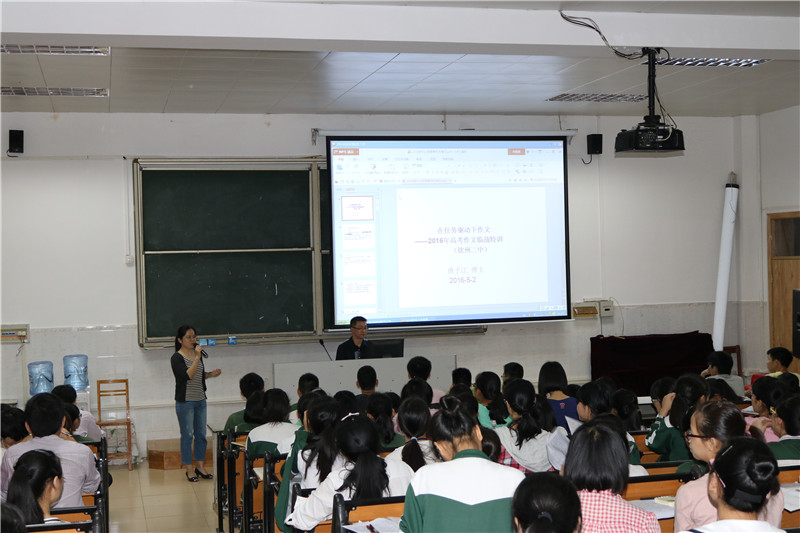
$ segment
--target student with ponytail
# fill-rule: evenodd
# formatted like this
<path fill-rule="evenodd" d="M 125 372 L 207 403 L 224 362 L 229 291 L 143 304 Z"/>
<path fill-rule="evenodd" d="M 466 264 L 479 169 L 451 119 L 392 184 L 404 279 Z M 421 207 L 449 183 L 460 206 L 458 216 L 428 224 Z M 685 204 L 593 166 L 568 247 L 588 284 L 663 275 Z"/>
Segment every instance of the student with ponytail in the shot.
<path fill-rule="evenodd" d="M 555 473 L 535 473 L 527 476 L 523 482 L 518 486 L 514 496 L 512 506 L 514 521 L 518 533 L 579 533 L 581 524 L 581 504 L 574 485 L 566 478 Z"/>
<path fill-rule="evenodd" d="M 352 415 L 339 422 L 336 429 L 336 439 L 340 452 L 347 461 L 345 467 L 332 471 L 310 496 L 297 498 L 293 511 L 286 519 L 286 524 L 303 531 L 311 530 L 321 522 L 331 518 L 333 509 L 333 498 L 336 493 L 342 493 L 346 500 L 357 499 L 372 499 L 391 496 L 401 496 L 405 493 L 414 471 L 402 461 L 386 461 L 378 455 L 379 439 L 377 430 L 373 422 L 363 415 Z"/>
<path fill-rule="evenodd" d="M 396 460 L 403 461 L 416 471 L 423 466 L 438 461 L 434 451 L 432 442 L 425 437 L 431 417 L 428 405 L 423 399 L 413 396 L 406 399 L 401 403 L 398 415 L 398 424 L 406 439 L 406 443 L 401 447 L 396 449 L 385 458 L 389 460 Z"/>
<path fill-rule="evenodd" d="M 27 524 L 57 523 L 62 521 L 50 515 L 50 507 L 59 500 L 63 489 L 63 477 L 61 465 L 58 458 L 53 452 L 46 450 L 32 450 L 23 454 L 16 463 L 8 488 L 7 502 L 17 506 L 20 510 Z"/>
<path fill-rule="evenodd" d="M 685 433 L 685 437 L 691 452 L 695 459 L 710 465 L 719 451 L 727 446 L 732 439 L 746 436 L 746 427 L 743 415 L 735 404 L 728 402 L 706 402 L 692 414 L 689 427 Z M 687 530 L 714 521 L 717 515 L 716 510 L 708 496 L 707 491 L 710 475 L 706 474 L 696 480 L 690 481 L 678 489 L 675 504 L 675 531 Z M 764 506 L 759 514 L 759 518 L 775 525 L 780 525 L 784 502 L 782 494 L 777 494 L 770 498 L 768 504 Z M 754 431 L 756 438 L 761 438 L 760 433 Z"/>
<path fill-rule="evenodd" d="M 776 460 L 765 443 L 753 438 L 742 437 L 733 439 L 717 453 L 708 482 L 707 494 L 717 511 L 717 521 L 688 530 L 697 533 L 736 532 L 752 532 L 767 533 L 784 531 L 758 519 L 759 511 L 767 504 L 769 496 L 780 492 L 780 486 L 777 477 L 779 470 Z"/>
<path fill-rule="evenodd" d="M 664 396 L 661 403 L 661 408 L 650 428 L 645 441 L 646 446 L 652 451 L 661 454 L 658 461 L 675 461 L 692 459 L 684 437 L 682 424 L 684 416 L 691 408 L 698 407 L 710 397 L 710 390 L 707 382 L 698 374 L 687 373 L 683 375 L 676 381 L 672 392 Z"/>
<path fill-rule="evenodd" d="M 524 478 L 524 474 L 518 470 L 491 462 L 481 450 L 482 432 L 474 415 L 455 396 L 445 396 L 440 401 L 440 410 L 433 416 L 428 434 L 444 462 L 426 465 L 417 471 L 406 494 L 403 516 L 399 528 L 405 533 L 435 533 L 456 531 L 460 533 L 513 532 L 511 500 L 518 485 Z"/>
<path fill-rule="evenodd" d="M 403 445 L 405 441 L 404 435 L 395 432 L 393 420 L 394 412 L 391 399 L 389 396 L 383 393 L 373 393 L 367 401 L 367 416 L 374 422 L 379 434 L 380 444 L 380 451 L 391 451 Z"/>
<path fill-rule="evenodd" d="M 475 396 L 478 401 L 479 405 L 478 419 L 481 426 L 492 429 L 504 426 L 511 422 L 511 418 L 506 408 L 502 393 L 502 387 L 500 377 L 496 374 L 488 371 L 479 373 L 476 377 L 475 384 Z"/>
<path fill-rule="evenodd" d="M 551 405 L 544 396 L 536 396 L 533 384 L 523 378 L 507 382 L 505 389 L 505 397 L 512 421 L 508 426 L 498 427 L 496 431 L 502 446 L 499 463 L 527 472 L 540 472 L 549 470 L 551 466 L 547 453 L 547 444 L 557 423 Z"/>
<path fill-rule="evenodd" d="M 302 488 L 315 488 L 335 469 L 339 469 L 345 467 L 345 460 L 338 452 L 335 437 L 335 426 L 341 416 L 339 404 L 335 399 L 328 397 L 315 400 L 305 413 L 304 425 L 309 434 L 306 444 L 297 456 L 297 468 L 302 478 L 300 483 Z"/>

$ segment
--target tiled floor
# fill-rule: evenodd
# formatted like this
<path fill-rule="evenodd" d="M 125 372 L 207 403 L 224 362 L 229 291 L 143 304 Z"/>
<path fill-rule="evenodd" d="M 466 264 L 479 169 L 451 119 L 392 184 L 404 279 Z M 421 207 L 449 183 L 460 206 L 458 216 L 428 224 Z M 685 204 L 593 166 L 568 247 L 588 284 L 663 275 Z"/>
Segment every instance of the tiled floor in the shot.
<path fill-rule="evenodd" d="M 212 533 L 216 531 L 217 517 L 213 507 L 215 480 L 202 480 L 196 483 L 188 483 L 182 470 L 161 470 L 149 469 L 146 462 L 129 472 L 126 467 L 114 467 L 109 470 L 114 480 L 110 488 L 110 533 L 148 533 L 152 532 L 173 533 Z"/>

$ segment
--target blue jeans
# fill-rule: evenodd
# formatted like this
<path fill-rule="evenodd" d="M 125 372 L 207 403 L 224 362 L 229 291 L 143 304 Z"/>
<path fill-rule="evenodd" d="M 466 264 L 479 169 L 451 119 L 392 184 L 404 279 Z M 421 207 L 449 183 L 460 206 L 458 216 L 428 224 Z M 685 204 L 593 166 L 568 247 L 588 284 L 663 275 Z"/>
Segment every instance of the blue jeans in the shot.
<path fill-rule="evenodd" d="M 192 465 L 192 440 L 194 440 L 194 461 L 204 461 L 206 452 L 207 444 L 205 435 L 206 431 L 206 417 L 207 413 L 206 400 L 196 401 L 176 402 L 176 413 L 178 418 L 180 429 L 180 440 L 181 462 L 185 465 Z"/>

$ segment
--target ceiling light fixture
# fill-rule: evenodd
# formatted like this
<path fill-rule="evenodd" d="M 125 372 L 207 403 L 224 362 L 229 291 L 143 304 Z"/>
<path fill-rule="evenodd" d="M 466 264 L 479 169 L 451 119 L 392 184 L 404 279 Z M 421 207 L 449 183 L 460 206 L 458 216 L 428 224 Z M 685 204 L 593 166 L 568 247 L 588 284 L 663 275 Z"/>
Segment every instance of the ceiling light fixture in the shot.
<path fill-rule="evenodd" d="M 598 102 L 602 103 L 625 102 L 638 102 L 646 99 L 648 95 L 634 94 L 608 94 L 586 93 L 563 93 L 545 100 L 547 101 L 562 102 Z"/>
<path fill-rule="evenodd" d="M 62 55 L 95 56 L 106 56 L 110 55 L 110 47 L 78 46 L 62 46 L 40 45 L 6 45 L 0 45 L 0 53 L 13 54 Z"/>
<path fill-rule="evenodd" d="M 726 58 L 664 58 L 656 60 L 656 64 L 667 66 L 687 66 L 710 67 L 749 67 L 756 66 L 771 61 L 771 59 L 748 59 Z M 648 64 L 646 62 L 641 64 Z"/>
<path fill-rule="evenodd" d="M 107 88 L 59 88 L 37 87 L 10 87 L 4 86 L 0 88 L 0 95 L 5 96 L 56 96 L 79 97 L 108 97 L 109 93 Z"/>

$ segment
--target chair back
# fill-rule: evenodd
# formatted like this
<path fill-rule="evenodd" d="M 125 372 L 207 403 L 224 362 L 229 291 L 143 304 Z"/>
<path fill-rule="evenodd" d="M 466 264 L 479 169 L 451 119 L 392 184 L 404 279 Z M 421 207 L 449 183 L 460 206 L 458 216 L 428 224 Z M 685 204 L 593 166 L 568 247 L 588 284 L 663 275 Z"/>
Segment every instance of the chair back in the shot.
<path fill-rule="evenodd" d="M 128 379 L 117 379 L 113 380 L 97 380 L 97 394 L 98 426 L 105 422 L 122 422 L 130 419 L 130 412 L 129 389 Z M 110 410 L 118 412 L 122 410 L 123 404 L 122 400 L 124 400 L 125 419 L 111 418 Z"/>

